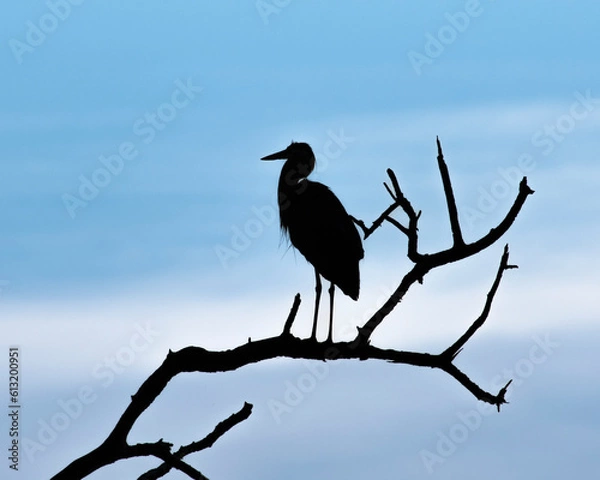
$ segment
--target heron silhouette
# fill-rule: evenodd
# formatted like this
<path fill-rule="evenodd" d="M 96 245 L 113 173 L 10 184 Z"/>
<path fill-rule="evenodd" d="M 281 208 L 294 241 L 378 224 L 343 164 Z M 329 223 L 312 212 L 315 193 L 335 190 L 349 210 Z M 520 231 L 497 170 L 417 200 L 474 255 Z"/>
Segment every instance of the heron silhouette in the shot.
<path fill-rule="evenodd" d="M 359 234 L 351 218 L 340 201 L 328 187 L 318 182 L 311 181 L 306 178 L 315 169 L 315 155 L 307 143 L 293 142 L 285 149 L 264 157 L 260 160 L 285 159 L 278 183 L 278 200 L 280 215 L 280 225 L 283 233 L 288 236 L 291 243 L 314 267 L 316 281 L 314 314 L 311 338 L 316 340 L 318 312 L 322 287 L 321 276 L 330 281 L 329 293 L 330 299 L 330 309 L 328 342 L 333 340 L 333 313 L 335 286 L 339 287 L 344 293 L 354 300 L 358 300 L 360 284 L 359 262 L 364 256 L 364 252 Z"/>

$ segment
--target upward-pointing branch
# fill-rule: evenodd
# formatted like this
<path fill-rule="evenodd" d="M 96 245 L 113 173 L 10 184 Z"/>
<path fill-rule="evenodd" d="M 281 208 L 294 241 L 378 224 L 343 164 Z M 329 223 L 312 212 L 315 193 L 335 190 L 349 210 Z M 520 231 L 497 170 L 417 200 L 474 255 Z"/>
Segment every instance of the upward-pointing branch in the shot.
<path fill-rule="evenodd" d="M 487 319 L 489 315 L 494 297 L 499 287 L 504 271 L 509 269 L 518 268 L 516 265 L 512 265 L 508 263 L 509 257 L 509 252 L 508 245 L 505 245 L 501 260 L 494 282 L 488 294 L 482 313 L 473 323 L 465 333 L 453 344 L 444 351 L 441 355 L 453 359 L 459 354 L 462 348 L 475 333 L 484 323 Z"/>
<path fill-rule="evenodd" d="M 412 285 L 417 282 L 421 283 L 424 276 L 433 269 L 474 255 L 488 247 L 498 240 L 510 227 L 517 217 L 528 196 L 535 192 L 527 185 L 527 178 L 523 177 L 519 185 L 519 191 L 509 211 L 501 222 L 486 234 L 477 240 L 468 244 L 462 239 L 455 202 L 447 167 L 444 161 L 440 142 L 437 138 L 438 154 L 438 161 L 448 205 L 454 242 L 450 248 L 430 254 L 422 254 L 417 251 L 418 236 L 417 223 L 419 216 L 414 211 L 408 202 L 405 204 L 400 201 L 400 197 L 395 198 L 395 204 L 401 204 L 410 219 L 409 228 L 400 228 L 402 232 L 408 231 L 408 256 L 416 265 L 405 275 L 396 289 L 383 305 L 372 315 L 362 327 L 358 327 L 358 334 L 354 341 L 358 343 L 368 343 L 374 331 L 393 310 L 404 297 Z M 390 191 L 389 187 L 385 188 Z"/>
<path fill-rule="evenodd" d="M 459 246 L 464 245 L 464 242 L 458 218 L 458 214 L 454 195 L 447 165 L 444 160 L 441 143 L 437 136 L 436 139 L 438 154 L 437 158 L 447 204 L 454 246 Z"/>

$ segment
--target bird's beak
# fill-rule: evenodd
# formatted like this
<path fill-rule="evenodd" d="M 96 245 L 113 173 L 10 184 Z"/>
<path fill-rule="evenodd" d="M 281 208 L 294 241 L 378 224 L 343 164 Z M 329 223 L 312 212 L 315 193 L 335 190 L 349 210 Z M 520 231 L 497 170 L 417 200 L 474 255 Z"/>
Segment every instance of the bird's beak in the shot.
<path fill-rule="evenodd" d="M 270 160 L 283 159 L 287 159 L 288 155 L 287 148 L 281 151 L 262 157 L 261 160 Z"/>

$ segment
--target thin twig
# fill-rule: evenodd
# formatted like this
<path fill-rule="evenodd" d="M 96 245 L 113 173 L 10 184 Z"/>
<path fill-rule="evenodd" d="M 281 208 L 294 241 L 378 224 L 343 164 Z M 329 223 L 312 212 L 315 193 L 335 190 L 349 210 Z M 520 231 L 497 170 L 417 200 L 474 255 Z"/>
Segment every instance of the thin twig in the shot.
<path fill-rule="evenodd" d="M 405 235 L 409 236 L 410 234 L 410 230 L 406 227 L 405 227 L 399 222 L 392 217 L 389 216 L 384 219 L 403 232 Z"/>
<path fill-rule="evenodd" d="M 291 328 L 294 321 L 296 317 L 301 301 L 300 295 L 301 294 L 297 293 L 294 298 L 293 304 L 284 325 L 284 328 L 282 334 L 286 335 L 291 333 Z"/>
<path fill-rule="evenodd" d="M 385 188 L 394 201 L 398 200 L 390 188 L 385 181 L 383 184 Z"/>
<path fill-rule="evenodd" d="M 362 231 L 364 236 L 365 235 L 366 235 L 368 231 L 368 229 L 365 224 L 362 220 L 358 219 L 351 215 L 349 215 L 349 217 Z"/>
<path fill-rule="evenodd" d="M 390 179 L 393 189 L 384 181 L 383 184 L 389 194 L 394 201 L 391 205 L 386 208 L 373 222 L 371 227 L 367 227 L 363 221 L 350 216 L 354 223 L 362 229 L 365 240 L 388 219 L 392 218 L 391 223 L 398 227 L 398 222 L 390 216 L 400 206 L 407 214 L 411 223 L 414 218 L 415 228 L 418 217 L 415 213 L 410 203 L 406 198 L 400 188 L 396 175 L 391 169 L 387 169 L 387 173 Z M 399 227 L 401 231 L 410 237 L 410 228 L 403 227 Z"/>
<path fill-rule="evenodd" d="M 453 377 L 475 396 L 478 400 L 497 406 L 499 412 L 501 405 L 508 403 L 505 398 L 506 391 L 512 380 L 507 383 L 496 395 L 494 395 L 482 389 L 465 374 L 454 365 L 450 360 L 444 359 L 439 367 L 441 369 Z"/>

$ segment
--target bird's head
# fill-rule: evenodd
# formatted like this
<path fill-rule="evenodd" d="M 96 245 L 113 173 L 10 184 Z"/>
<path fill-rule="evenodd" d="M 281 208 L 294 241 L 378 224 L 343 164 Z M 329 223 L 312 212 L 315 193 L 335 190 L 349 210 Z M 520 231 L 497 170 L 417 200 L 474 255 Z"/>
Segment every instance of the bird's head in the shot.
<path fill-rule="evenodd" d="M 311 147 L 307 143 L 291 141 L 293 142 L 285 149 L 267 156 L 261 158 L 261 160 L 270 160 L 283 159 L 287 160 L 286 166 L 297 173 L 298 178 L 305 178 L 314 170 L 315 164 L 315 157 Z"/>

